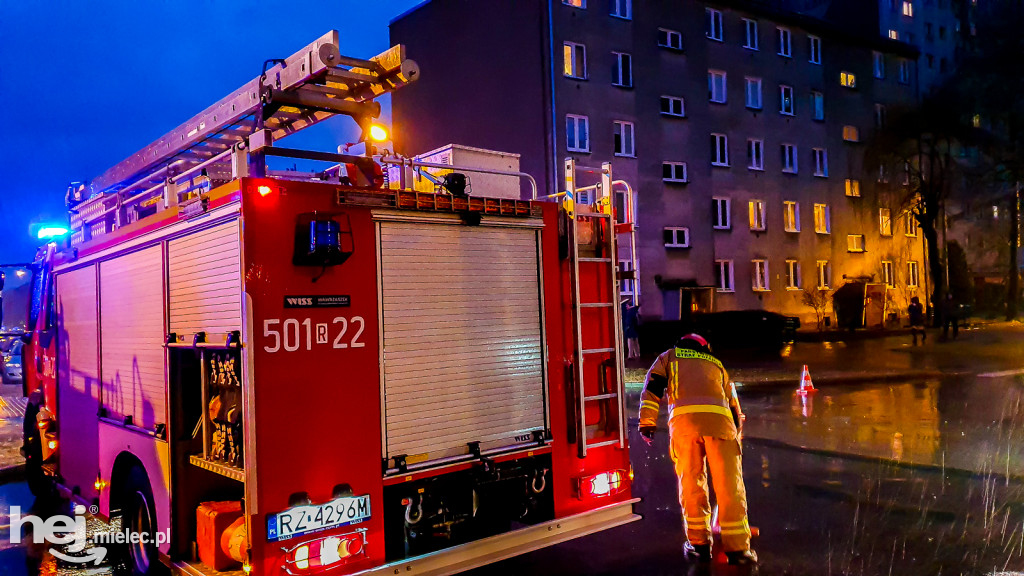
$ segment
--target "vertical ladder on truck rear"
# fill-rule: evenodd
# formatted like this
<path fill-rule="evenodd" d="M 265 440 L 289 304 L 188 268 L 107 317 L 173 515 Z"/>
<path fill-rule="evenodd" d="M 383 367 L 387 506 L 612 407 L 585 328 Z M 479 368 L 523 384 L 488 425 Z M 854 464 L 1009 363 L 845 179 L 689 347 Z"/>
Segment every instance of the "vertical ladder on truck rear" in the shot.
<path fill-rule="evenodd" d="M 604 163 L 600 169 L 601 183 L 586 187 L 575 187 L 577 165 L 570 157 L 565 161 L 567 228 L 571 265 L 571 291 L 575 348 L 574 369 L 576 412 L 576 433 L 579 458 L 585 458 L 589 449 L 616 445 L 623 449 L 626 443 L 625 381 L 622 320 L 620 310 L 617 268 L 618 252 L 616 225 L 612 199 L 612 175 L 610 163 Z M 604 281 L 604 286 L 587 292 L 603 295 L 601 300 L 588 299 L 581 294 L 581 268 L 584 276 Z M 593 335 L 601 333 L 602 322 L 611 318 L 613 342 L 587 347 L 584 336 L 593 343 Z M 582 255 L 580 249 L 580 230 L 585 227 L 592 231 L 594 255 Z M 592 207 L 575 203 L 578 194 L 593 189 L 598 200 Z M 588 422 L 588 410 L 599 414 L 598 422 Z M 614 434 L 597 435 L 610 429 L 610 418 L 615 420 Z M 590 368 L 597 362 L 597 383 L 592 382 L 595 372 Z M 632 210 L 628 209 L 627 223 L 631 224 Z M 592 441 L 588 435 L 592 428 L 595 436 Z M 627 205 L 632 206 L 630 190 Z"/>

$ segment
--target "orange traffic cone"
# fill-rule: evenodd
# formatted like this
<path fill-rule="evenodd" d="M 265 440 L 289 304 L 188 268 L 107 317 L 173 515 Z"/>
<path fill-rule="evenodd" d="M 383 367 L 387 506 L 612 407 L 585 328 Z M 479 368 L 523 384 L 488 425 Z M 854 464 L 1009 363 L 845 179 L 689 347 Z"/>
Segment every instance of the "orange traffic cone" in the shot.
<path fill-rule="evenodd" d="M 816 392 L 817 390 L 813 385 L 807 365 L 803 365 L 800 384 L 797 393 L 803 395 Z"/>

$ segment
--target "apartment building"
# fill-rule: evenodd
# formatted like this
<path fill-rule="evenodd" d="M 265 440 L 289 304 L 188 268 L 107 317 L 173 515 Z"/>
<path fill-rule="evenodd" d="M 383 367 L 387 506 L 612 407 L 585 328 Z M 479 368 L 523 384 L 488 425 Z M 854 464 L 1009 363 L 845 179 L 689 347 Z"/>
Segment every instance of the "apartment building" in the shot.
<path fill-rule="evenodd" d="M 924 260 L 921 237 L 902 206 L 900 175 L 868 174 L 863 158 L 872 131 L 885 120 L 887 109 L 916 101 L 915 49 L 870 33 L 845 31 L 816 18 L 749 2 L 648 2 L 624 0 L 431 0 L 391 22 L 391 41 L 406 44 L 423 71 L 422 80 L 393 98 L 393 115 L 398 152 L 413 154 L 451 142 L 521 154 L 521 169 L 537 176 L 549 193 L 562 189 L 561 166 L 566 156 L 592 167 L 611 160 L 617 178 L 629 180 L 636 192 L 641 312 L 646 319 L 678 319 L 694 311 L 764 309 L 811 318 L 814 312 L 802 303 L 803 289 L 828 290 L 854 280 L 888 284 L 893 307 L 903 307 L 912 295 L 924 296 Z"/>
<path fill-rule="evenodd" d="M 879 31 L 885 37 L 910 44 L 919 49 L 918 69 L 920 88 L 926 92 L 948 77 L 954 70 L 958 53 L 957 48 L 961 31 L 958 4 L 961 0 L 879 0 Z"/>

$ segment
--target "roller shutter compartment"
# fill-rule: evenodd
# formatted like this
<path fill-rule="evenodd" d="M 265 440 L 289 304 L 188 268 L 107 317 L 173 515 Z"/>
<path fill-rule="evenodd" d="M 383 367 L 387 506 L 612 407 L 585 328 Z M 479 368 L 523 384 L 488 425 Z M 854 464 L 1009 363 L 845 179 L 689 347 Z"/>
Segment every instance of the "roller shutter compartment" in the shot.
<path fill-rule="evenodd" d="M 186 337 L 199 332 L 210 334 L 225 334 L 241 329 L 241 276 L 238 220 L 234 220 L 170 241 L 168 245 L 168 260 L 170 332 Z"/>
<path fill-rule="evenodd" d="M 383 221 L 380 225 L 380 248 L 384 359 L 384 411 L 387 458 L 403 455 L 412 463 L 469 453 L 468 442 L 479 442 L 482 451 L 521 443 L 534 431 L 545 429 L 545 407 L 538 264 L 538 231 L 533 229 Z"/>

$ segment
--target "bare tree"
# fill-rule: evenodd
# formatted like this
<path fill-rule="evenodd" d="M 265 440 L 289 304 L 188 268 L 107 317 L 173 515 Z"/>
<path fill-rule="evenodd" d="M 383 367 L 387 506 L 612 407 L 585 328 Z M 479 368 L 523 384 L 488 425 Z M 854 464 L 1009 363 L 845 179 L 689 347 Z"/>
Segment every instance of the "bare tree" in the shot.
<path fill-rule="evenodd" d="M 817 322 L 817 330 L 821 332 L 824 328 L 824 320 L 828 306 L 831 301 L 832 290 L 813 288 L 804 288 L 802 291 L 802 303 L 814 310 Z"/>

